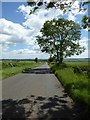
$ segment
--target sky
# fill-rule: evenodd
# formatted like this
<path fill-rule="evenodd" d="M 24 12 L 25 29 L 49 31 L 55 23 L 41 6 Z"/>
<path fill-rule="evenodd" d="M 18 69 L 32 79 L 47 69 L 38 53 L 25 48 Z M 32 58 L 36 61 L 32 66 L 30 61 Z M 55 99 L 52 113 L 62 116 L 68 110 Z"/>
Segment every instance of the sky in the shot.
<path fill-rule="evenodd" d="M 88 11 L 84 11 L 78 12 L 78 11 L 74 9 L 72 12 L 75 14 L 63 14 L 63 12 L 59 9 L 51 8 L 48 10 L 44 9 L 45 6 L 42 6 L 41 10 L 39 10 L 35 13 L 31 15 L 29 15 L 29 13 L 32 8 L 33 7 L 28 6 L 26 2 L 11 2 L 7 2 L 4 0 L 0 6 L 2 6 L 2 16 L 0 16 L 0 49 L 2 49 L 2 55 L 0 55 L 0 58 L 7 59 L 33 59 L 37 57 L 40 59 L 47 59 L 49 58 L 49 54 L 41 52 L 41 51 L 37 43 L 36 42 L 35 36 L 39 35 L 40 34 L 40 30 L 46 20 L 53 20 L 51 19 L 57 18 L 64 17 L 65 19 L 72 20 L 80 24 L 81 24 L 81 20 L 82 16 L 88 13 Z M 85 47 L 86 49 L 80 56 L 75 55 L 70 58 L 87 58 L 88 56 L 88 33 L 87 29 L 83 30 L 80 32 L 82 33 L 80 41 L 80 45 Z M 73 7 L 75 8 L 75 6 L 79 6 L 79 2 L 77 1 L 76 1 Z"/>

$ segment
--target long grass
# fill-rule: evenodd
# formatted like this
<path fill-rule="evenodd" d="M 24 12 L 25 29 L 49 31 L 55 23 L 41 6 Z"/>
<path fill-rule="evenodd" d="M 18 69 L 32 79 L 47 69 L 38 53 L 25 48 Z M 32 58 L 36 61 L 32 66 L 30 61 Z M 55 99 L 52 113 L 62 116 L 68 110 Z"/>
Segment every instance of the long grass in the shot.
<path fill-rule="evenodd" d="M 66 63 L 61 65 L 53 64 L 55 65 L 50 65 L 53 70 L 58 78 L 61 82 L 65 88 L 66 90 L 74 100 L 76 102 L 81 102 L 90 106 L 90 97 L 89 92 L 90 94 L 90 88 L 88 87 L 89 85 L 89 79 L 90 79 L 88 75 L 88 72 L 90 71 L 87 71 L 88 69 L 88 63 L 81 62 L 83 63 L 77 62 L 78 63 L 74 62 L 68 62 Z M 80 73 L 76 72 L 76 74 L 74 70 L 76 66 L 77 69 L 77 66 L 79 70 L 80 68 Z M 86 68 L 87 68 L 87 69 L 82 69 L 83 67 Z"/>
<path fill-rule="evenodd" d="M 25 69 L 30 69 L 34 67 L 36 67 L 41 64 L 43 64 L 41 62 L 35 63 L 36 62 L 24 61 L 16 61 L 18 62 L 14 61 L 3 61 L 2 64 L 2 70 L 0 70 L 0 73 L 2 73 L 2 77 L 1 75 L 2 79 L 5 79 L 12 76 L 18 74 L 16 73 L 20 73 Z"/>

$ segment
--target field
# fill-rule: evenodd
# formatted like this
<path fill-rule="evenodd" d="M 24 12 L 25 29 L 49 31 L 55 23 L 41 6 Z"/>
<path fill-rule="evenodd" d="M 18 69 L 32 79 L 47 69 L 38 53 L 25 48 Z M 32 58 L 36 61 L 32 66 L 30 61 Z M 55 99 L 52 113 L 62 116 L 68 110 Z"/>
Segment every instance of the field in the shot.
<path fill-rule="evenodd" d="M 90 87 L 89 89 L 90 81 L 89 83 L 90 77 L 90 70 L 89 63 L 87 62 L 67 62 L 60 65 L 61 64 L 54 64 L 56 63 L 50 64 L 50 65 L 55 74 L 61 82 L 65 89 L 73 99 L 75 103 L 83 103 L 81 104 L 90 106 Z"/>
<path fill-rule="evenodd" d="M 5 79 L 18 73 L 20 73 L 25 69 L 30 69 L 39 65 L 43 63 L 40 62 L 36 63 L 33 61 L 34 62 L 28 61 L 2 61 L 2 64 L 0 61 L 0 77 L 3 79 Z"/>

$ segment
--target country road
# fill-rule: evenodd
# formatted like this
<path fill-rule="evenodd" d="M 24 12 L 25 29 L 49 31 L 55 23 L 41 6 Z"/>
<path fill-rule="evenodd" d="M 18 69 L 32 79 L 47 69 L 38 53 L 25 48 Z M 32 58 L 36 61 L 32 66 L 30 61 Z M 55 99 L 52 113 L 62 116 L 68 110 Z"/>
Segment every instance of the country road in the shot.
<path fill-rule="evenodd" d="M 26 120 L 28 119 L 32 120 L 32 118 L 36 118 L 38 120 L 41 118 L 44 120 L 53 120 L 51 119 L 55 118 L 55 120 L 74 120 L 75 116 L 72 109 L 72 101 L 65 91 L 61 84 L 56 77 L 52 72 L 47 63 L 44 64 L 30 71 L 24 72 L 26 73 L 21 73 L 2 81 L 2 100 L 3 98 L 2 104 L 3 120 L 7 118 L 7 120 L 13 120 L 13 118 L 22 118 Z"/>

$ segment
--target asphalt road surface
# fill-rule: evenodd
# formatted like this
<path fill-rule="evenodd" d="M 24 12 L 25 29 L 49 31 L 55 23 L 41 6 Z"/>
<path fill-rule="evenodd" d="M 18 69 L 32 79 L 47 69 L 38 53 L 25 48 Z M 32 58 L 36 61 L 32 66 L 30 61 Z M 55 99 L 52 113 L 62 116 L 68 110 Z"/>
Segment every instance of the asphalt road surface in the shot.
<path fill-rule="evenodd" d="M 28 119 L 32 120 L 33 118 L 38 120 L 41 118 L 44 120 L 53 120 L 51 119 L 60 120 L 71 120 L 75 119 L 75 114 L 73 110 L 72 103 L 72 101 L 65 91 L 61 84 L 56 77 L 52 72 L 49 67 L 47 63 L 44 64 L 30 71 L 27 71 L 23 73 L 18 74 L 14 76 L 2 81 L 2 103 L 2 119 L 8 120 L 19 119 L 17 118 L 26 119 L 24 120 Z"/>

